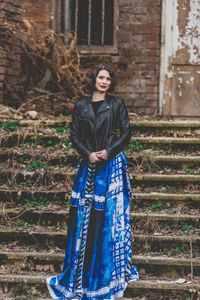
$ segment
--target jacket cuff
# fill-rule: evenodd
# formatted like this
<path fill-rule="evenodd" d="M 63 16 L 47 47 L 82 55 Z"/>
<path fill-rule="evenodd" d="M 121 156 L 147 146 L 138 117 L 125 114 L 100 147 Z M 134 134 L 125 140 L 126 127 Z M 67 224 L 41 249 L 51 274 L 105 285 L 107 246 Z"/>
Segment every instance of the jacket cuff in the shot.
<path fill-rule="evenodd" d="M 83 153 L 79 153 L 82 154 L 82 155 L 87 161 L 89 158 L 89 156 L 92 152 L 88 150 L 85 149 L 81 152 Z"/>
<path fill-rule="evenodd" d="M 108 159 L 110 159 L 112 155 L 112 147 L 110 146 L 104 149 L 107 151 L 108 155 Z"/>

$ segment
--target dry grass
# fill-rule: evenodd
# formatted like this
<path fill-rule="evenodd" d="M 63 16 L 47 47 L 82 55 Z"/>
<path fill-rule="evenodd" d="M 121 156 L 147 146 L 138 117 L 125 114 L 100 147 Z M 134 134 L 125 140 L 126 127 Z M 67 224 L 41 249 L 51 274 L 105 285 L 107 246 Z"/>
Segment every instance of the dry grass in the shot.
<path fill-rule="evenodd" d="M 32 109 L 46 113 L 57 115 L 64 114 L 68 114 L 72 112 L 75 101 L 82 96 L 87 94 L 86 84 L 87 86 L 88 71 L 81 69 L 80 57 L 79 52 L 72 35 L 69 36 L 70 43 L 67 48 L 63 41 L 63 36 L 54 32 L 53 30 L 45 30 L 41 32 L 37 27 L 30 23 L 26 16 L 26 11 L 23 11 L 22 18 L 22 22 L 20 25 L 8 23 L 3 16 L 0 16 L 0 31 L 4 33 L 1 37 L 7 41 L 0 49 L 1 55 L 6 56 L 10 51 L 14 55 L 18 54 L 21 58 L 21 74 L 20 83 L 23 87 L 23 94 L 19 95 L 18 100 L 18 110 L 23 112 Z M 5 85 L 5 94 L 9 94 L 9 85 Z"/>

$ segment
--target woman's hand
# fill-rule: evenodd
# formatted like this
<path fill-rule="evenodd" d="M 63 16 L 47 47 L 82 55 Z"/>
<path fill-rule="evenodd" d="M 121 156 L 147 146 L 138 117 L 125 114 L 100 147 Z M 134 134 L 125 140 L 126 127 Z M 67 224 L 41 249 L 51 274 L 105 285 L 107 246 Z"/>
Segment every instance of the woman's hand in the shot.
<path fill-rule="evenodd" d="M 97 152 L 96 153 L 97 157 L 101 160 L 108 160 L 108 154 L 106 150 L 104 148 L 104 150 Z"/>
<path fill-rule="evenodd" d="M 100 162 L 100 157 L 99 159 L 96 152 L 92 152 L 89 156 L 88 159 L 90 164 L 91 163 L 95 163 Z"/>

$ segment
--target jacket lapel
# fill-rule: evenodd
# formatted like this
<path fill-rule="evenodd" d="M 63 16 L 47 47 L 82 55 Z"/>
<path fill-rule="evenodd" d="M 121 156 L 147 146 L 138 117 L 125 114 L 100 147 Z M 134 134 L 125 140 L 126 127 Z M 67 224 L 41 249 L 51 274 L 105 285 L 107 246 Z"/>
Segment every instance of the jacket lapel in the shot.
<path fill-rule="evenodd" d="M 91 100 L 92 100 L 90 96 L 87 100 L 86 104 L 83 106 L 83 110 L 85 114 L 89 117 L 93 119 L 95 119 L 94 109 L 93 111 L 93 109 Z"/>
<path fill-rule="evenodd" d="M 111 100 L 109 94 L 108 96 L 107 94 L 105 99 L 101 105 L 97 112 L 97 115 L 101 113 L 102 112 L 106 111 L 106 110 L 110 109 L 110 102 Z"/>
<path fill-rule="evenodd" d="M 94 111 L 92 105 L 92 99 L 90 96 L 87 100 L 86 104 L 83 106 L 83 110 L 86 115 L 87 113 L 87 116 L 93 119 L 95 119 L 95 116 Z M 98 111 L 97 110 L 97 115 L 109 109 L 110 109 L 110 103 L 111 99 L 109 98 L 112 98 L 108 95 L 106 95 L 106 98 L 101 105 Z"/>

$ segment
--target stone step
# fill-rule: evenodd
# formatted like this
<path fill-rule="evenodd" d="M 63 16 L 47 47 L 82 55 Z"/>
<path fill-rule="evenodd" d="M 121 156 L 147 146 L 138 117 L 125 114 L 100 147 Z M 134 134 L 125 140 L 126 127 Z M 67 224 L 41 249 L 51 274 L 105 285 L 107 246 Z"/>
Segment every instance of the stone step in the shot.
<path fill-rule="evenodd" d="M 25 148 L 25 149 L 14 147 L 16 148 L 6 148 L 1 150 L 0 155 L 0 163 L 7 162 L 9 159 L 16 160 L 23 165 L 26 165 L 28 162 L 33 161 L 33 156 L 35 160 L 36 159 L 47 162 L 49 166 L 54 166 L 59 163 L 66 165 L 71 164 L 76 166 L 80 157 L 74 149 L 70 149 L 66 154 L 64 150 L 61 150 L 56 156 L 54 150 L 44 149 L 30 153 L 29 149 Z M 137 156 L 128 152 L 126 155 L 129 163 L 134 163 L 139 162 L 143 160 L 158 164 L 158 163 L 162 165 L 165 164 L 172 166 L 178 166 L 176 165 L 185 166 L 199 166 L 200 160 L 200 156 L 190 155 L 181 155 L 181 153 L 173 155 L 167 155 L 162 152 L 149 150 L 144 150 L 137 153 Z"/>
<path fill-rule="evenodd" d="M 55 151 L 54 150 L 44 149 L 44 148 L 39 151 L 31 151 L 27 148 L 23 149 L 19 148 L 15 148 L 8 149 L 6 148 L 0 151 L 0 163 L 6 163 L 10 165 L 14 163 L 18 165 L 24 166 L 28 166 L 31 162 L 38 160 L 42 162 L 47 162 L 45 163 L 49 166 L 54 166 L 54 167 L 58 165 L 65 166 L 72 166 L 76 167 L 80 157 L 75 150 L 71 149 L 68 151 L 66 156 L 66 149 L 61 149 L 58 153 L 60 154 L 55 155 Z"/>
<path fill-rule="evenodd" d="M 67 226 L 69 214 L 69 207 L 65 207 L 67 208 L 65 210 L 56 206 L 53 208 L 49 209 L 47 208 L 39 210 L 35 210 L 31 208 L 23 208 L 17 209 L 13 208 L 9 209 L 5 209 L 0 211 L 0 216 L 2 220 L 2 224 L 9 221 L 10 225 L 11 225 L 15 223 L 20 224 L 25 224 L 23 223 L 31 224 L 35 224 L 43 226 L 61 226 L 59 227 Z"/>
<path fill-rule="evenodd" d="M 51 127 L 60 127 L 66 125 L 68 125 L 69 126 L 71 121 L 71 117 L 67 117 L 63 118 L 61 117 L 57 117 L 59 118 L 49 119 L 43 119 L 35 120 L 23 119 L 19 120 L 19 123 L 17 124 L 17 128 L 24 127 L 32 127 L 38 129 L 36 128 Z M 9 123 L 15 121 L 15 119 L 9 119 Z M 8 120 L 4 120 L 4 123 L 8 121 Z M 3 122 L 3 120 L 0 121 Z"/>
<path fill-rule="evenodd" d="M 5 295 L 1 295 L 1 298 L 0 299 L 3 300 L 27 300 L 27 297 L 25 296 L 20 296 L 22 295 L 17 296 L 14 298 L 8 297 Z M 31 296 L 31 299 L 29 296 L 28 300 L 52 300 L 52 298 L 40 297 L 35 297 Z M 132 300 L 134 299 L 132 298 L 133 299 L 122 297 L 116 299 L 119 300 Z M 137 298 L 134 298 L 136 300 L 138 300 L 138 296 Z"/>
<path fill-rule="evenodd" d="M 147 202 L 151 203 L 155 201 L 157 202 L 161 202 L 165 203 L 170 202 L 174 202 L 185 203 L 185 202 L 188 204 L 194 203 L 196 205 L 194 206 L 200 207 L 199 205 L 200 203 L 200 194 L 198 193 L 165 193 L 155 192 L 143 193 L 133 192 L 134 201 L 138 204 L 142 202 Z"/>
<path fill-rule="evenodd" d="M 142 186 L 137 186 L 139 187 L 132 191 L 133 196 L 133 200 L 134 210 L 143 210 L 154 211 L 166 210 L 167 213 L 170 210 L 174 211 L 178 210 L 179 215 L 181 213 L 187 214 L 190 211 L 194 209 L 198 215 L 200 212 L 200 196 L 199 191 L 194 190 L 194 193 L 186 192 L 186 188 L 181 187 L 181 192 L 177 194 L 177 187 L 171 187 L 167 186 L 165 192 L 164 186 L 158 187 L 160 186 L 155 186 L 149 188 L 145 188 L 144 192 Z M 159 192 L 152 192 L 153 189 Z M 139 192 L 138 188 L 143 191 Z"/>
<path fill-rule="evenodd" d="M 47 208 L 41 209 L 40 210 L 23 208 L 18 209 L 14 208 L 1 210 L 0 212 L 0 216 L 2 220 L 2 224 L 8 222 L 13 226 L 16 222 L 19 226 L 20 222 L 23 226 L 24 223 L 29 224 L 35 224 L 43 226 L 67 226 L 68 220 L 68 216 L 69 212 L 68 207 L 64 210 L 57 207 L 51 209 Z M 200 227 L 200 215 L 197 214 L 196 210 L 192 210 L 190 214 L 181 214 L 176 210 L 170 210 L 163 213 L 153 213 L 148 211 L 136 212 L 131 212 L 131 219 L 134 226 L 136 228 L 144 223 L 151 222 L 155 225 L 163 225 L 168 224 L 170 228 L 170 226 L 176 226 L 176 229 L 185 230 L 187 231 L 189 225 L 195 228 L 196 232 Z"/>
<path fill-rule="evenodd" d="M 135 185 L 141 185 L 139 184 L 146 185 L 158 184 L 163 185 L 170 184 L 178 186 L 178 185 L 189 184 L 200 184 L 200 175 L 195 175 L 175 174 L 171 175 L 167 174 L 150 174 L 152 173 L 146 174 L 138 174 L 130 173 L 130 175 L 131 183 Z"/>
<path fill-rule="evenodd" d="M 33 171 L 25 170 L 23 170 L 15 168 L 15 170 L 13 173 L 13 168 L 1 169 L 0 172 L 0 183 L 2 184 L 7 183 L 7 186 L 11 186 L 21 184 L 26 185 L 30 187 L 35 185 L 35 183 L 37 187 L 42 185 L 47 187 L 45 188 L 47 188 L 53 184 L 57 183 L 61 183 L 65 184 L 66 183 L 70 186 L 72 186 L 73 180 L 76 172 L 73 168 L 72 171 L 71 171 L 66 168 L 60 168 L 57 170 L 53 168 L 51 169 L 45 169 L 45 165 L 44 168 L 39 168 Z"/>
<path fill-rule="evenodd" d="M 200 237 L 198 233 L 191 235 L 189 234 L 175 235 L 172 230 L 171 234 L 163 235 L 162 230 L 158 231 L 153 234 L 146 234 L 148 233 L 141 234 L 141 230 L 137 231 L 133 231 L 133 253 L 138 254 L 138 253 L 159 252 L 165 254 L 171 254 L 175 253 L 176 254 L 181 253 L 185 255 L 190 255 L 192 250 L 198 258 L 199 256 Z"/>
<path fill-rule="evenodd" d="M 65 189 L 60 188 L 59 190 L 51 189 L 53 190 L 48 190 L 46 187 L 42 189 L 38 188 L 26 188 L 26 189 L 22 186 L 18 186 L 17 189 L 10 189 L 3 187 L 0 188 L 0 202 L 5 204 L 9 206 L 13 206 L 15 207 L 20 205 L 26 205 L 27 207 L 32 206 L 44 206 L 50 203 L 51 204 L 62 206 L 68 206 L 70 197 L 71 195 L 71 190 L 70 192 Z"/>
<path fill-rule="evenodd" d="M 195 195 L 199 195 L 200 185 L 199 179 L 199 175 L 185 175 L 181 174 L 177 175 L 173 175 L 169 174 L 170 175 L 160 174 L 151 174 L 153 173 L 145 174 L 136 174 L 135 179 L 132 173 L 130 174 L 133 194 L 137 193 L 141 193 L 145 194 L 150 193 L 152 196 L 154 193 L 163 194 L 167 194 L 171 195 L 173 193 L 176 195 L 181 195 L 186 194 L 186 199 L 188 195 L 188 202 L 184 206 L 194 207 L 198 209 L 198 204 L 192 201 L 198 199 L 198 197 L 190 197 L 190 194 Z M 178 201 L 174 202 L 169 199 L 171 204 L 173 204 L 174 207 L 178 205 Z M 150 203 L 148 200 L 148 206 Z M 174 197 L 171 199 L 175 200 Z M 180 199 L 178 196 L 177 200 Z"/>
<path fill-rule="evenodd" d="M 33 275 L 25 274 L 27 275 L 15 274 L 2 274 L 4 275 L 0 275 L 0 290 L 1 294 L 10 294 L 10 296 L 14 296 L 16 300 L 20 296 L 24 296 L 28 297 L 25 299 L 32 299 L 32 296 L 37 297 L 49 297 L 48 289 L 47 289 L 45 281 L 46 280 L 46 276 L 42 275 Z"/>
<path fill-rule="evenodd" d="M 139 297 L 145 297 L 145 296 L 149 299 L 159 300 L 161 296 L 176 297 L 170 299 L 176 299 L 180 300 L 187 299 L 189 294 L 190 297 L 196 293 L 194 292 L 200 291 L 200 282 L 195 282 L 180 280 L 175 281 L 171 280 L 150 278 L 148 279 L 141 279 L 135 283 L 130 283 L 127 288 L 125 293 L 125 297 L 133 299 L 138 296 Z M 0 275 L 0 289 L 1 293 L 10 293 L 15 295 L 15 300 L 18 295 L 22 295 L 22 290 L 24 296 L 30 297 L 49 297 L 49 296 L 45 281 L 47 276 L 41 275 L 21 275 L 7 274 L 5 275 Z"/>
<path fill-rule="evenodd" d="M 4 147 L 11 148 L 9 147 L 19 146 L 24 147 L 27 145 L 37 148 L 37 146 L 42 146 L 48 148 L 48 147 L 57 146 L 64 143 L 64 142 L 69 141 L 69 135 L 57 134 L 59 133 L 49 134 L 38 133 L 34 134 L 28 133 L 26 135 L 22 132 L 23 133 L 17 132 L 13 132 L 15 133 L 10 133 L 5 136 L 1 136 L 0 142 L 0 146 L 6 148 Z M 194 150 L 199 150 L 200 138 L 192 137 L 162 137 L 164 136 L 158 137 L 151 137 L 153 136 L 142 137 L 133 136 L 129 143 L 128 149 L 136 149 L 141 150 L 148 147 L 153 147 L 157 149 L 168 148 L 176 148 L 181 149 L 184 145 L 184 149 Z"/>
<path fill-rule="evenodd" d="M 4 151 L 0 153 L 0 163 L 2 163 L 2 169 L 1 173 L 5 174 L 8 173 L 8 177 L 10 177 L 9 173 L 13 173 L 13 165 L 18 173 L 22 173 L 21 178 L 24 172 L 26 176 L 33 176 L 41 171 L 44 172 L 44 170 L 56 173 L 56 171 L 62 173 L 64 168 L 69 169 L 76 171 L 76 169 L 79 159 L 79 157 L 75 151 L 67 154 L 62 151 L 58 157 L 46 151 L 38 151 L 40 152 L 35 151 L 36 156 L 34 158 L 34 153 L 25 153 L 21 152 L 16 154 L 15 152 L 11 151 Z M 148 152 L 138 153 L 135 155 L 132 153 L 126 154 L 129 168 L 129 173 L 135 172 L 139 173 L 154 172 L 159 172 L 161 171 L 166 174 L 170 173 L 173 174 L 193 174 L 197 175 L 200 174 L 200 156 L 160 155 L 155 155 L 153 151 Z M 32 173 L 28 173 L 29 170 L 33 170 Z M 9 170 L 10 167 L 12 171 Z"/>
<path fill-rule="evenodd" d="M 5 272 L 3 273 L 23 274 L 23 272 L 28 272 L 32 274 L 38 274 L 38 272 L 45 274 L 47 273 L 56 274 L 60 274 L 62 271 L 65 255 L 64 253 L 53 253 L 37 252 L 33 253 L 21 251 L 20 252 L 14 251 L 9 251 L 5 252 L 0 252 L 0 273 Z M 195 258 L 189 259 L 181 257 L 153 256 L 148 255 L 146 256 L 138 255 L 134 255 L 132 258 L 133 264 L 137 266 L 139 271 L 140 275 L 151 276 L 163 277 L 170 278 L 183 278 L 187 277 L 188 278 L 193 274 L 192 276 L 196 277 L 200 276 L 200 262 L 199 258 Z"/>
<path fill-rule="evenodd" d="M 8 251 L 6 252 L 0 252 L 0 272 L 3 272 L 17 274 L 23 274 L 23 272 L 28 272 L 35 275 L 39 273 L 42 274 L 50 273 L 55 274 L 60 274 L 62 271 L 65 255 L 64 253 L 53 253 L 37 252 L 33 253 L 21 251 L 20 252 L 12 251 Z M 147 276 L 153 276 L 171 278 L 189 277 L 192 273 L 194 277 L 200 276 L 200 262 L 199 258 L 188 259 L 181 257 L 153 256 L 147 255 L 148 256 L 136 255 L 132 257 L 133 264 L 137 266 L 140 274 Z"/>
<path fill-rule="evenodd" d="M 200 129 L 200 122 L 197 120 L 164 120 L 135 120 L 135 119 L 130 112 L 129 116 L 130 118 L 130 122 L 133 129 L 138 129 L 141 131 L 147 129 L 147 130 L 151 129 L 160 130 L 173 129 L 174 131 L 179 130 L 184 130 L 189 134 L 189 130 L 196 130 Z M 65 125 L 71 126 L 70 125 L 71 121 L 71 117 L 60 118 L 59 116 L 59 118 L 51 119 L 29 120 L 24 119 L 20 120 L 17 126 L 20 128 L 21 127 L 30 127 L 30 126 L 35 128 L 48 127 L 61 127 Z M 195 131 L 196 134 L 199 134 L 199 131 Z M 10 119 L 10 122 L 15 121 L 15 120 Z M 5 122 L 7 121 L 6 119 Z"/>
<path fill-rule="evenodd" d="M 191 297 L 191 300 L 193 295 L 197 295 L 198 298 L 197 291 L 200 291 L 200 285 L 199 281 L 195 282 L 180 280 L 175 281 L 173 280 L 167 280 L 157 279 L 153 279 L 139 280 L 138 282 L 134 283 L 130 283 L 127 289 L 126 288 L 126 293 L 127 297 L 134 297 L 138 296 L 141 297 L 145 296 L 147 299 L 156 300 L 163 299 L 160 297 L 166 297 L 166 299 L 171 299 L 184 300 L 189 298 L 187 297 Z M 181 283 L 178 282 L 183 282 Z"/>
<path fill-rule="evenodd" d="M 146 212 L 146 215 L 144 212 L 138 213 L 131 213 L 132 229 L 133 230 L 142 232 L 149 233 L 159 234 L 161 231 L 163 235 L 171 234 L 173 231 L 175 235 L 182 234 L 186 233 L 192 235 L 196 234 L 196 235 L 200 234 L 200 214 L 196 216 L 196 210 L 193 210 L 194 215 L 181 215 L 172 211 L 170 216 L 170 209 L 167 213 L 163 213 L 164 210 L 161 205 L 162 213 L 150 213 Z"/>
<path fill-rule="evenodd" d="M 182 138 L 166 137 L 160 136 L 162 137 L 151 137 L 147 136 L 149 137 L 136 137 L 132 138 L 130 144 L 132 143 L 133 145 L 132 149 L 136 148 L 135 143 L 136 142 L 140 143 L 139 144 L 141 149 L 147 148 L 158 149 L 172 149 L 177 151 L 178 150 L 182 149 L 183 151 L 187 150 L 192 151 L 197 150 L 195 151 L 199 151 L 200 139 L 200 138 L 188 138 L 184 137 Z M 129 148 L 131 148 L 130 145 Z"/>
<path fill-rule="evenodd" d="M 195 224 L 200 225 L 200 215 L 196 215 L 196 211 L 194 210 L 192 211 L 193 215 L 185 214 L 184 215 L 177 212 L 176 214 L 171 211 L 170 209 L 168 213 L 162 213 L 164 212 L 159 213 L 145 212 L 139 212 L 141 213 L 135 212 L 131 212 L 131 219 L 133 219 L 135 221 L 139 221 L 145 219 L 151 219 L 155 221 L 160 221 L 164 222 L 164 221 L 172 223 L 176 223 L 177 226 L 179 221 L 180 222 L 184 221 L 185 223 L 187 222 L 191 224 Z"/>
<path fill-rule="evenodd" d="M 15 296 L 15 298 L 11 297 L 8 297 L 8 296 L 4 294 L 4 295 L 2 294 L 0 299 L 3 300 L 27 300 L 26 294 L 25 296 L 21 295 L 20 294 Z M 31 296 L 27 299 L 30 300 L 52 300 L 52 298 L 42 297 L 43 298 L 39 297 L 35 297 Z M 128 299 L 127 297 L 126 299 Z"/>
<path fill-rule="evenodd" d="M 76 172 L 73 168 L 71 171 L 66 168 L 60 168 L 59 170 L 49 169 L 50 170 L 41 169 L 33 171 L 22 170 L 20 169 L 16 169 L 13 175 L 13 169 L 1 169 L 0 174 L 0 180 L 1 184 L 6 182 L 9 186 L 15 184 L 17 185 L 22 183 L 30 186 L 37 184 L 37 186 L 46 185 L 47 188 L 53 184 L 62 182 L 63 184 L 67 183 L 70 189 L 71 189 L 73 181 Z M 134 185 L 151 186 L 155 184 L 164 185 L 171 185 L 180 186 L 188 184 L 199 185 L 200 183 L 200 175 L 184 174 L 172 174 L 174 175 L 169 174 L 157 173 L 141 174 L 129 172 L 130 176 L 131 184 Z"/>
<path fill-rule="evenodd" d="M 164 165 L 168 164 L 166 165 L 174 166 L 181 165 L 182 167 L 187 166 L 199 166 L 200 162 L 200 156 L 192 156 L 186 155 L 188 156 L 174 155 L 154 155 L 153 157 L 152 155 L 153 162 L 159 163 Z"/>
<path fill-rule="evenodd" d="M 32 149 L 36 149 L 39 145 L 41 148 L 41 146 L 46 148 L 57 147 L 64 144 L 65 142 L 69 143 L 69 136 L 65 135 L 57 134 L 55 131 L 55 134 L 44 134 L 38 133 L 34 134 L 28 133 L 26 134 L 18 132 L 13 132 L 15 133 L 10 133 L 5 136 L 1 136 L 0 141 L 0 146 L 4 148 L 6 147 L 8 148 L 18 146 L 23 147 L 30 146 L 34 148 Z"/>
<path fill-rule="evenodd" d="M 190 155 L 184 156 L 179 154 L 170 155 L 166 155 L 162 154 L 156 155 L 156 151 L 144 151 L 139 153 L 133 157 L 133 155 L 127 157 L 129 169 L 129 172 L 133 170 L 142 173 L 151 173 L 161 171 L 166 174 L 172 173 L 171 174 L 183 173 L 181 174 L 200 174 L 200 156 L 188 156 Z"/>
<path fill-rule="evenodd" d="M 1 298 L 0 299 L 3 300 L 27 300 L 27 297 L 25 296 L 20 295 L 15 297 L 15 298 L 8 297 L 5 295 L 1 295 Z M 31 299 L 29 296 L 28 300 L 52 300 L 52 298 L 40 297 L 35 297 L 31 296 Z M 117 300 L 133 300 L 134 299 L 133 298 L 131 299 L 130 298 L 120 297 L 121 298 L 117 298 Z M 138 300 L 138 296 L 137 298 L 134 298 L 135 300 Z"/>
<path fill-rule="evenodd" d="M 153 234 L 152 233 L 146 234 L 147 233 L 141 234 L 140 230 L 132 231 L 134 241 L 133 244 L 133 253 L 137 254 L 142 252 L 145 253 L 154 252 L 173 253 L 180 252 L 185 254 L 189 254 L 192 248 L 194 253 L 199 256 L 200 242 L 200 238 L 199 234 L 188 234 L 184 233 L 180 235 L 176 235 L 172 232 L 171 234 L 165 235 L 162 234 L 162 231 L 158 231 Z M 13 229 L 6 229 L 1 227 L 0 232 L 0 243 L 3 245 L 8 244 L 14 242 L 19 246 L 36 245 L 41 245 L 41 247 L 48 249 L 57 247 L 60 249 L 65 249 L 66 245 L 66 239 L 67 229 L 65 230 L 59 228 L 59 232 L 55 231 L 46 231 L 37 225 L 37 232 L 34 225 L 33 227 L 28 227 L 26 230 L 21 228 L 17 230 Z"/>
<path fill-rule="evenodd" d="M 200 129 L 200 122 L 197 120 L 173 120 L 133 120 L 131 117 L 131 124 L 134 130 L 134 128 L 136 128 L 142 130 L 151 128 L 152 129 L 175 129 L 173 130 L 179 129 L 183 129 L 187 130 L 189 129 L 193 129 L 197 130 Z"/>
<path fill-rule="evenodd" d="M 0 203 L 4 203 L 8 207 L 14 207 L 24 205 L 28 207 L 33 206 L 46 206 L 47 204 L 58 205 L 60 207 L 64 206 L 66 208 L 69 204 L 70 199 L 71 195 L 71 191 L 66 191 L 67 188 L 63 189 L 56 190 L 54 189 L 50 190 L 37 188 L 37 189 L 34 188 L 24 189 L 24 187 L 18 187 L 18 189 L 9 189 L 4 187 L 0 187 Z M 134 187 L 132 191 L 133 197 L 133 203 L 139 207 L 147 208 L 151 208 L 154 203 L 163 203 L 167 207 L 178 205 L 182 207 L 187 205 L 189 207 L 200 208 L 200 193 L 173 193 L 153 192 L 151 191 L 146 193 L 144 192 L 136 192 Z"/>
<path fill-rule="evenodd" d="M 158 136 L 179 137 L 199 137 L 200 135 L 200 122 L 198 121 L 192 121 L 188 120 L 184 121 L 171 121 L 173 120 L 167 121 L 162 120 L 158 121 L 153 121 L 149 120 L 151 121 L 139 121 L 133 122 L 131 123 L 133 130 L 133 136 Z"/>

